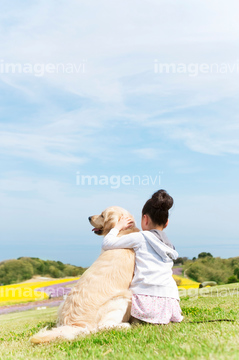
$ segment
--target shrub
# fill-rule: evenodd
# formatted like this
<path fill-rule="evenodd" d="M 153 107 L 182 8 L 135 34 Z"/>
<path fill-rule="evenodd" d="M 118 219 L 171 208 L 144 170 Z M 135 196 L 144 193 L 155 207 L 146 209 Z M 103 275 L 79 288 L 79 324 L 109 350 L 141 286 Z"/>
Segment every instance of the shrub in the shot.
<path fill-rule="evenodd" d="M 237 283 L 238 282 L 238 278 L 234 275 L 232 276 L 230 276 L 227 281 L 228 284 L 233 283 Z"/>

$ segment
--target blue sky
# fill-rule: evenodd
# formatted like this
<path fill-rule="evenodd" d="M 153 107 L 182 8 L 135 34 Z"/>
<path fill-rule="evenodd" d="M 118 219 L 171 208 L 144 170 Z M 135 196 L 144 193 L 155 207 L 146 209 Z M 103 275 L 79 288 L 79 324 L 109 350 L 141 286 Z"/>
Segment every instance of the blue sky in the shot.
<path fill-rule="evenodd" d="M 239 87 L 238 22 L 239 2 L 232 0 L 229 7 L 224 1 L 190 1 L 134 0 L 128 3 L 104 1 L 81 2 L 77 1 L 21 1 L 3 2 L 0 21 L 1 52 L 0 57 L 0 219 L 1 260 L 23 256 L 30 256 L 56 260 L 88 267 L 100 254 L 101 238 L 92 234 L 87 218 L 112 205 L 119 205 L 131 211 L 140 225 L 141 207 L 154 191 L 164 187 L 175 199 L 167 233 L 181 256 L 193 257 L 202 251 L 209 251 L 215 256 L 230 257 L 239 255 L 239 232 L 238 228 L 239 198 L 238 183 L 239 145 L 238 94 Z M 110 185 L 76 185 L 77 171 L 81 175 L 110 176 L 133 176 L 157 178 L 156 184 L 121 185 L 115 189 Z M 186 72 L 155 73 L 155 63 L 184 64 L 187 68 Z M 33 72 L 6 71 L 5 65 L 11 63 L 32 66 Z M 199 64 L 217 64 L 220 71 L 191 73 Z M 75 65 L 75 71 L 47 72 L 48 64 L 62 64 L 66 68 Z"/>

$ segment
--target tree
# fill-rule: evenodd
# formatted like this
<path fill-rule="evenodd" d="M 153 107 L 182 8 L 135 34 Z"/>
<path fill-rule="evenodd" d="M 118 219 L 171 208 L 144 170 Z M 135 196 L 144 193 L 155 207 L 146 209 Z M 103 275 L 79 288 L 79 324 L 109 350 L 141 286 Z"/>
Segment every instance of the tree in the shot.
<path fill-rule="evenodd" d="M 227 282 L 228 284 L 233 283 L 237 283 L 238 282 L 238 278 L 234 275 L 229 277 Z"/>
<path fill-rule="evenodd" d="M 234 269 L 234 274 L 237 278 L 238 280 L 239 278 L 239 268 L 238 267 Z"/>
<path fill-rule="evenodd" d="M 175 261 L 174 259 L 174 265 L 183 265 L 183 258 L 182 257 L 178 257 Z"/>
<path fill-rule="evenodd" d="M 51 265 L 49 268 L 49 273 L 52 277 L 57 278 L 61 277 L 62 276 L 62 272 L 55 266 Z"/>
<path fill-rule="evenodd" d="M 175 265 L 183 265 L 188 259 L 188 257 L 178 257 L 174 262 Z"/>
<path fill-rule="evenodd" d="M 213 257 L 214 256 L 210 253 L 204 252 L 202 252 L 199 254 L 198 255 L 199 260 L 201 258 L 209 257 Z"/>

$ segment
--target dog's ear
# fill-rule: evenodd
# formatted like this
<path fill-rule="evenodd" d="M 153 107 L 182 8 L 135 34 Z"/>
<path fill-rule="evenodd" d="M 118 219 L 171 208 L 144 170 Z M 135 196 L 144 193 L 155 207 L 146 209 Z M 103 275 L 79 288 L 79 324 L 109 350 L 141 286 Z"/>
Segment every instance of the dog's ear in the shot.
<path fill-rule="evenodd" d="M 122 215 L 117 212 L 111 211 L 107 211 L 109 212 L 105 212 L 104 217 L 104 221 L 103 232 L 105 236 L 114 226 L 115 226 L 119 219 Z"/>
<path fill-rule="evenodd" d="M 108 226 L 112 225 L 114 226 L 118 221 L 120 217 L 118 214 L 112 213 L 108 213 L 106 219 L 105 217 L 104 226 Z"/>

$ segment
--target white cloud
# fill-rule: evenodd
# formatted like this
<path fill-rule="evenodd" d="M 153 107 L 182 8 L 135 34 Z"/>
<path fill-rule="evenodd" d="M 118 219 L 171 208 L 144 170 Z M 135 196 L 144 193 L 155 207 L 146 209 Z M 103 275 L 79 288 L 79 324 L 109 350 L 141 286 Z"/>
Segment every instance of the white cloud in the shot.
<path fill-rule="evenodd" d="M 75 145 L 73 140 L 65 138 L 58 136 L 51 137 L 35 134 L 37 133 L 22 133 L 4 132 L 0 132 L 0 146 L 2 154 L 12 155 L 16 157 L 28 158 L 44 162 L 45 163 L 53 163 L 57 165 L 64 163 L 72 163 L 81 164 L 86 162 L 87 158 L 75 156 L 67 152 L 71 150 L 74 152 Z"/>
<path fill-rule="evenodd" d="M 77 63 L 86 60 L 86 72 L 70 74 L 45 74 L 43 78 L 37 78 L 32 75 L 20 74 L 1 74 L 2 81 L 24 94 L 29 101 L 50 106 L 44 88 L 59 89 L 86 99 L 91 99 L 92 104 L 87 105 L 89 110 L 94 108 L 96 103 L 106 107 L 105 111 L 82 112 L 77 124 L 84 122 L 84 126 L 88 126 L 90 122 L 96 127 L 103 122 L 108 110 L 111 114 L 124 113 L 131 121 L 136 109 L 128 102 L 136 97 L 153 97 L 151 108 L 144 109 L 145 104 L 138 104 L 139 115 L 135 120 L 142 125 L 142 113 L 148 126 L 153 126 L 151 115 L 155 114 L 154 122 L 158 122 L 157 115 L 174 111 L 201 106 L 230 97 L 237 96 L 239 85 L 234 76 L 210 75 L 191 78 L 187 75 L 173 74 L 160 75 L 152 73 L 154 60 L 173 62 L 207 62 L 236 61 L 235 45 L 238 41 L 239 25 L 237 20 L 238 2 L 232 1 L 229 6 L 222 1 L 197 1 L 193 3 L 184 0 L 178 4 L 173 1 L 133 1 L 127 4 L 123 3 L 111 4 L 107 1 L 84 3 L 73 0 L 69 3 L 40 1 L 19 7 L 17 3 L 12 9 L 7 8 L 1 15 L 3 22 L 1 34 L 1 56 L 4 61 L 27 63 Z M 187 147 L 195 151 L 211 154 L 230 153 L 238 153 L 238 147 L 236 140 L 229 145 L 233 129 L 228 134 L 226 139 L 218 131 L 216 139 L 205 139 L 200 129 L 201 120 L 192 117 L 191 121 L 196 125 L 187 132 L 178 124 L 170 137 L 183 141 Z M 68 145 L 68 156 L 47 154 L 49 161 L 59 160 L 77 162 L 79 158 L 72 153 L 76 150 L 72 138 Z M 47 121 L 58 124 L 73 136 L 75 129 L 71 115 L 71 119 L 58 121 L 53 118 Z M 32 155 L 42 162 L 46 157 L 45 146 L 33 145 Z M 159 121 L 169 125 L 175 120 L 166 118 Z M 209 119 L 206 131 L 213 132 Z M 57 153 L 60 144 L 54 144 Z M 19 145 L 19 132 L 15 136 Z M 20 154 L 26 156 L 25 150 Z"/>
<path fill-rule="evenodd" d="M 231 120 L 226 120 L 220 117 L 208 119 L 205 115 L 205 118 L 197 122 L 199 124 L 191 123 L 191 119 L 187 119 L 187 124 L 182 127 L 175 125 L 170 127 L 168 134 L 169 138 L 178 140 L 182 140 L 188 148 L 196 152 L 213 155 L 234 154 L 239 154 L 239 135 L 238 120 L 234 119 L 234 115 L 229 115 Z M 231 113 L 229 110 L 229 114 Z"/>
<path fill-rule="evenodd" d="M 109 149 L 112 145 L 113 140 L 104 135 L 104 126 L 107 126 L 108 132 L 114 127 L 114 123 L 122 110 L 118 109 L 118 114 L 114 114 L 116 109 L 109 106 L 102 109 L 96 107 L 95 109 L 81 109 L 73 111 L 65 112 L 56 117 L 49 118 L 47 123 L 43 119 L 43 125 L 40 121 L 27 125 L 21 126 L 17 124 L 3 124 L 0 127 L 0 150 L 2 154 L 21 158 L 30 159 L 55 166 L 71 164 L 83 164 L 94 158 L 98 158 L 100 153 L 102 160 L 110 157 L 110 153 Z M 125 116 L 122 114 L 121 119 Z"/>

